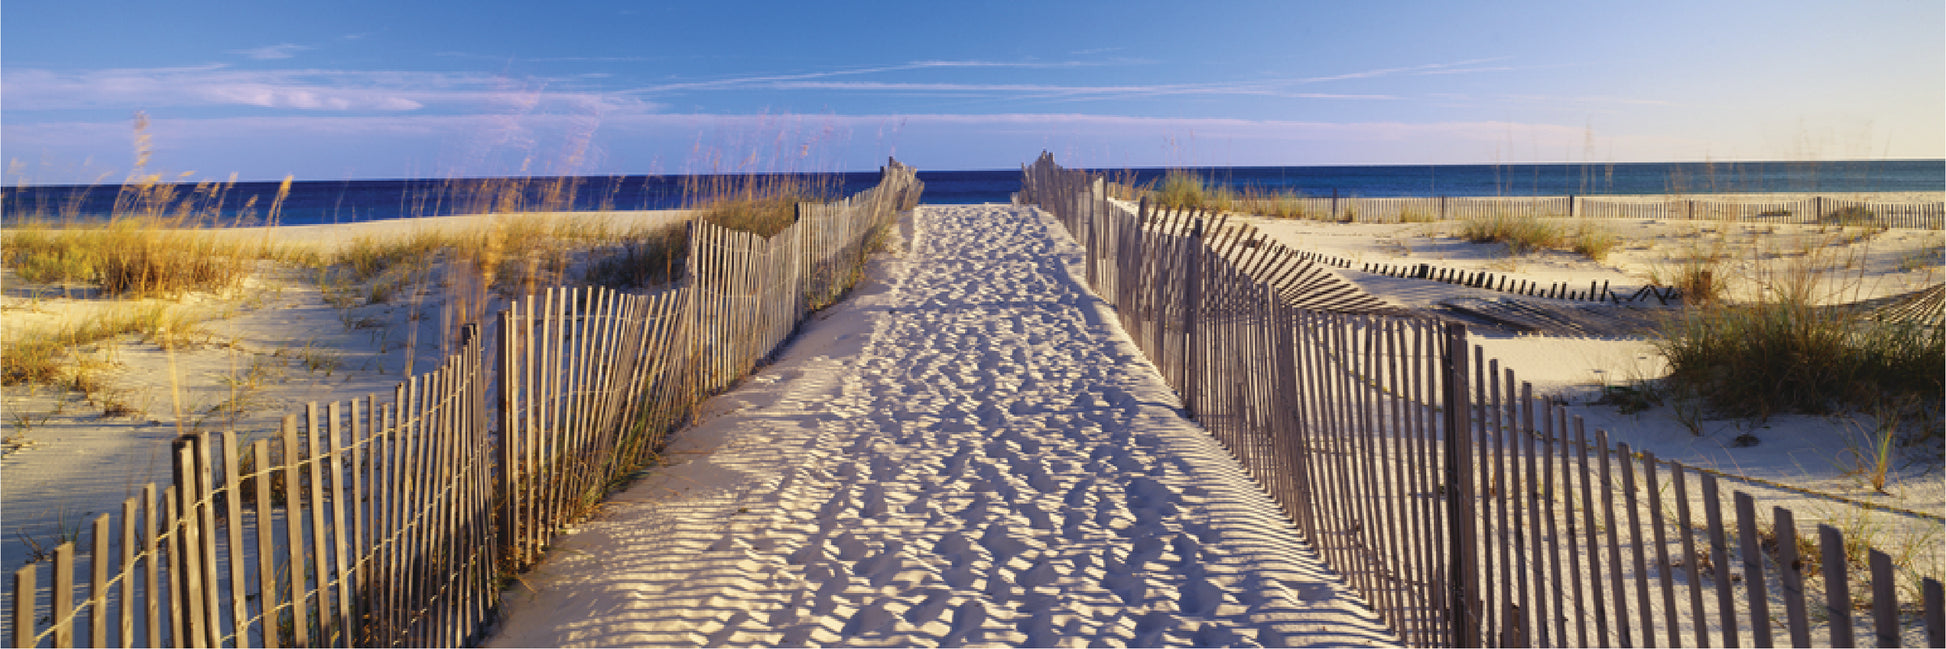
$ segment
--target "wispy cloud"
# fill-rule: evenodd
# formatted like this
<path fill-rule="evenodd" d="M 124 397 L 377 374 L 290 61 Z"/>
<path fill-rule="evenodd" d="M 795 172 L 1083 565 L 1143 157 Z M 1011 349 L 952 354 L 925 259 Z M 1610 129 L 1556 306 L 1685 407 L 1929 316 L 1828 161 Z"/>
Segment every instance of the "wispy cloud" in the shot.
<path fill-rule="evenodd" d="M 1433 63 L 1420 65 L 1380 68 L 1323 76 L 1295 79 L 1299 83 L 1316 83 L 1357 79 L 1366 79 L 1405 74 L 1422 75 L 1445 74 L 1456 74 L 1508 70 L 1513 68 L 1503 66 L 1477 67 L 1481 64 L 1505 60 L 1511 57 L 1491 57 L 1441 63 Z"/>
<path fill-rule="evenodd" d="M 276 45 L 272 45 L 249 49 L 239 50 L 231 50 L 230 53 L 241 54 L 252 59 L 263 60 L 269 60 L 288 59 L 303 51 L 314 49 L 313 47 L 288 43 L 282 43 Z"/>
<path fill-rule="evenodd" d="M 1111 99 L 1168 96 L 1257 96 L 1291 98 L 1354 100 L 1390 100 L 1398 97 L 1383 94 L 1333 93 L 1304 93 L 1283 91 L 1260 84 L 1143 84 L 1119 85 L 1008 84 L 899 82 L 846 81 L 775 81 L 762 84 L 767 88 L 783 90 L 823 90 L 869 92 L 977 94 L 987 96 L 1033 98 Z"/>
<path fill-rule="evenodd" d="M 1061 61 L 1048 62 L 1032 61 L 949 60 L 921 60 L 900 64 L 793 73 L 744 75 L 702 80 L 667 83 L 638 88 L 640 92 L 665 92 L 731 89 L 761 87 L 776 89 L 789 89 L 779 84 L 835 77 L 879 74 L 895 72 L 934 69 L 977 68 L 1051 69 L 1109 65 L 1101 62 Z M 795 89 L 811 89 L 815 87 L 806 85 Z"/>
<path fill-rule="evenodd" d="M 186 68 L 152 68 L 59 72 L 41 69 L 9 69 L 0 79 L 0 105 L 9 110 L 67 110 L 100 108 L 211 107 L 234 106 L 303 111 L 374 112 L 406 112 L 426 110 L 463 113 L 498 110 L 510 104 L 529 104 L 542 110 L 555 106 L 594 111 L 652 111 L 660 108 L 659 104 L 631 96 L 580 89 L 571 80 L 517 79 L 474 73 L 354 71 L 340 70 L 240 70 L 219 66 Z"/>
<path fill-rule="evenodd" d="M 1500 98 L 1505 101 L 1554 106 L 1572 107 L 1576 108 L 1624 106 L 1645 106 L 1668 107 L 1678 105 L 1667 100 L 1604 95 L 1566 96 L 1527 94 L 1500 95 Z"/>

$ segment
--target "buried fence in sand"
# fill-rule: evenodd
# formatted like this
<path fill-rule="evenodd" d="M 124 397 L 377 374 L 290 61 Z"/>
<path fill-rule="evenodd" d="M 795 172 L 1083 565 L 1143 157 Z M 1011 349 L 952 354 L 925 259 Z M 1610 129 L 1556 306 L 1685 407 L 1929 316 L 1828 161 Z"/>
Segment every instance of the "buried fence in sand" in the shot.
<path fill-rule="evenodd" d="M 603 289 L 554 290 L 516 302 L 499 317 L 497 336 L 470 324 L 460 347 L 436 370 L 401 383 L 387 402 L 375 396 L 289 415 L 274 438 L 247 442 L 237 433 L 187 435 L 175 446 L 175 484 L 126 500 L 118 521 L 106 513 L 53 551 L 52 560 L 16 570 L 4 636 L 13 646 L 454 646 L 477 640 L 509 576 L 537 561 L 550 535 L 588 513 L 609 487 L 653 460 L 665 434 L 681 424 L 704 397 L 728 388 L 788 337 L 810 310 L 833 302 L 858 280 L 875 237 L 916 204 L 922 188 L 913 169 L 892 161 L 877 186 L 835 204 L 800 204 L 797 222 L 768 239 L 691 221 L 686 278 L 648 295 L 624 295 Z M 496 363 L 485 348 L 490 339 L 500 342 Z"/>
<path fill-rule="evenodd" d="M 1320 262 L 1220 220 L 1141 212 L 1107 200 L 1102 178 L 1060 168 L 1046 155 L 1024 170 L 1022 201 L 1050 210 L 1084 248 L 1084 279 L 1117 310 L 1121 323 L 1198 420 L 1255 476 L 1306 537 L 1408 644 L 1423 646 L 1669 646 L 1946 645 L 1946 606 L 1939 581 L 1918 574 L 1829 524 L 1801 531 L 1793 511 L 1759 506 L 1752 483 L 1726 498 L 1719 480 L 1750 481 L 1609 445 L 1605 431 L 1588 435 L 1582 423 L 1472 346 L 1463 326 L 1394 312 L 1319 266 Z M 1917 514 L 1927 526 L 1941 524 L 1939 517 Z"/>

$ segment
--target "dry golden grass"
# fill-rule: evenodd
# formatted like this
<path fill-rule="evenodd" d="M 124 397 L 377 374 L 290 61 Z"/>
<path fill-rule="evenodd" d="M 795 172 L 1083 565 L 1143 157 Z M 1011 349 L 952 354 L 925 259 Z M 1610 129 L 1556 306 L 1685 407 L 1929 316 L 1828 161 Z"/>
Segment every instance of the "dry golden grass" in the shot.
<path fill-rule="evenodd" d="M 60 386 L 92 394 L 99 386 L 89 366 L 76 362 L 71 350 L 131 334 L 167 347 L 194 341 L 201 335 L 202 315 L 187 308 L 161 303 L 123 304 L 103 309 L 69 323 L 10 332 L 0 350 L 0 385 L 36 384 Z"/>

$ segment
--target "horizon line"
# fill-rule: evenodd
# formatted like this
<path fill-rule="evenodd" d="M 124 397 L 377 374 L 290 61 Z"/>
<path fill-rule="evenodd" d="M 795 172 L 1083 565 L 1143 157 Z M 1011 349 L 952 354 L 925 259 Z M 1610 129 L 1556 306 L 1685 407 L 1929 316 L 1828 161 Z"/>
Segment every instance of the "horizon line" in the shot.
<path fill-rule="evenodd" d="M 1580 161 L 1539 162 L 1437 163 L 1342 163 L 1338 164 L 1090 166 L 1078 166 L 1073 168 L 1088 171 L 1104 171 L 1305 168 L 1459 167 L 1504 167 L 1643 165 L 1670 164 L 1705 165 L 1899 163 L 1946 162 L 1946 157 L 1934 158 L 1859 158 L 1816 160 L 1767 159 L 1747 160 Z M 452 182 L 561 179 L 566 178 L 629 178 L 729 176 L 805 176 L 878 173 L 881 169 L 833 171 L 736 171 L 667 174 L 645 173 L 563 175 L 422 177 L 359 177 L 302 179 L 292 178 L 293 183 L 399 182 Z M 13 189 L 32 187 L 119 187 L 131 183 L 126 180 L 116 183 L 28 183 L 0 181 L 0 188 Z M 920 173 L 1014 172 L 1018 169 L 1002 168 L 916 169 Z M 231 182 L 205 179 L 157 183 L 161 185 L 188 186 L 211 182 Z M 236 184 L 281 183 L 285 178 L 246 179 L 238 178 Z"/>

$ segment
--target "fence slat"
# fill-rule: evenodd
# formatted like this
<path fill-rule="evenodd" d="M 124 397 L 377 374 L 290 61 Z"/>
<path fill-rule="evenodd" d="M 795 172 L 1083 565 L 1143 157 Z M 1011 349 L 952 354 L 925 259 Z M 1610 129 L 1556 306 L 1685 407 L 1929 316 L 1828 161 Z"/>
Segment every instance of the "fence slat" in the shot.
<path fill-rule="evenodd" d="M 32 647 L 37 645 L 36 635 L 36 604 L 37 592 L 36 581 L 38 566 L 34 564 L 29 564 L 16 570 L 14 574 L 13 615 L 13 635 L 12 642 L 14 647 Z"/>
<path fill-rule="evenodd" d="M 90 582 L 88 603 L 90 639 L 89 647 L 109 647 L 107 607 L 108 597 L 107 590 L 110 547 L 111 516 L 104 513 L 95 519 L 92 528 L 93 547 L 90 556 Z"/>
<path fill-rule="evenodd" d="M 1757 647 L 1772 647 L 1772 640 L 1762 553 L 1757 535 L 1758 523 L 1756 519 L 1753 499 L 1747 494 L 1738 490 L 1734 495 L 1745 580 L 1745 591 L 1748 597 L 1753 640 Z"/>
<path fill-rule="evenodd" d="M 340 645 L 347 647 L 354 646 L 353 630 L 355 622 L 352 614 L 353 600 L 349 564 L 346 555 L 350 548 L 347 539 L 348 532 L 345 505 L 348 492 L 355 493 L 355 489 L 347 490 L 343 484 L 346 474 L 343 418 L 345 414 L 343 402 L 333 401 L 326 406 L 326 422 L 321 432 L 329 438 L 324 450 L 327 454 L 325 473 L 329 475 L 330 501 L 332 573 L 336 582 L 336 614 Z M 321 588 L 325 580 L 320 579 Z"/>
<path fill-rule="evenodd" d="M 1923 610 L 1922 614 L 1926 632 L 1928 645 L 1933 647 L 1946 646 L 1946 588 L 1942 588 L 1942 584 L 1938 579 L 1928 578 L 1922 582 L 1923 600 Z"/>
<path fill-rule="evenodd" d="M 1685 580 L 1688 584 L 1690 617 L 1692 621 L 1695 645 L 1699 647 L 1709 647 L 1711 642 L 1708 619 L 1699 564 L 1702 558 L 1696 551 L 1695 535 L 1685 467 L 1678 463 L 1670 462 L 1673 493 L 1677 514 L 1676 529 L 1680 539 Z"/>
<path fill-rule="evenodd" d="M 1855 643 L 1851 612 L 1852 604 L 1843 536 L 1836 528 L 1822 524 L 1818 526 L 1822 559 L 1820 566 L 1826 593 L 1826 609 L 1831 645 L 1838 648 L 1854 647 Z"/>
<path fill-rule="evenodd" d="M 117 572 L 120 578 L 118 629 L 119 645 L 126 648 L 135 646 L 136 583 L 138 575 L 138 506 L 136 498 L 124 499 L 122 510 L 122 526 L 120 562 Z"/>
<path fill-rule="evenodd" d="M 239 649 L 250 646 L 247 635 L 249 614 L 245 584 L 245 566 L 243 542 L 242 493 L 239 477 L 240 464 L 236 447 L 236 434 L 227 430 L 219 437 L 223 477 L 221 489 L 224 495 L 224 526 L 228 550 L 226 560 L 229 583 L 229 624 L 233 638 L 232 644 Z"/>
<path fill-rule="evenodd" d="M 1711 554 L 1720 564 L 1716 566 L 1714 572 L 1719 614 L 1719 627 L 1723 636 L 1723 646 L 1728 647 L 1740 646 L 1734 595 L 1731 584 L 1732 561 L 1728 546 L 1719 490 L 1715 477 L 1708 473 L 1701 473 L 1707 529 L 1710 540 Z"/>
<path fill-rule="evenodd" d="M 1776 533 L 1778 549 L 1778 570 L 1780 574 L 1781 594 L 1786 611 L 1787 625 L 1791 645 L 1797 647 L 1809 646 L 1811 642 L 1806 609 L 1803 564 L 1798 555 L 1796 526 L 1792 512 L 1782 507 L 1773 507 L 1773 527 Z"/>
<path fill-rule="evenodd" d="M 288 575 L 288 590 L 291 614 L 292 646 L 308 646 L 310 642 L 310 628 L 306 605 L 308 589 L 305 577 L 305 567 L 303 521 L 303 480 L 300 468 L 303 457 L 298 448 L 297 416 L 293 414 L 283 417 L 280 433 L 283 453 L 284 485 L 282 491 L 285 506 L 286 542 L 286 563 L 284 567 Z"/>
<path fill-rule="evenodd" d="M 254 464 L 254 522 L 257 564 L 256 597 L 261 614 L 260 629 L 262 646 L 273 649 L 280 646 L 279 629 L 281 617 L 278 588 L 275 570 L 274 519 L 272 507 L 273 469 L 270 464 L 269 442 L 261 439 L 253 442 L 251 452 Z M 240 626 L 237 637 L 244 638 L 244 631 Z"/>
<path fill-rule="evenodd" d="M 1599 452 L 1600 464 L 1601 501 L 1605 528 L 1608 532 L 1607 541 L 1612 604 L 1614 612 L 1613 621 L 1622 647 L 1634 646 L 1627 606 L 1625 576 L 1620 549 L 1619 531 L 1613 509 L 1614 499 L 1614 483 L 1611 477 L 1608 438 L 1605 430 L 1596 429 L 1596 445 Z M 1623 458 L 1625 468 L 1627 461 L 1625 447 Z"/>
<path fill-rule="evenodd" d="M 1665 616 L 1665 633 L 1670 645 L 1682 645 L 1681 626 L 1673 582 L 1672 570 L 1668 556 L 1668 542 L 1665 530 L 1661 489 L 1657 482 L 1656 457 L 1652 452 L 1644 452 L 1642 462 L 1644 469 L 1644 482 L 1649 501 L 1648 505 L 1652 535 L 1655 545 L 1655 557 Z M 1692 645 L 1699 646 L 1703 644 L 1699 638 Z"/>
<path fill-rule="evenodd" d="M 144 644 L 155 647 L 165 646 L 159 604 L 162 598 L 161 566 L 159 552 L 159 523 L 155 506 L 157 494 L 154 483 L 145 483 L 139 494 L 142 510 L 142 555 L 146 557 L 144 573 L 146 596 L 142 598 L 144 618 L 146 623 Z"/>
<path fill-rule="evenodd" d="M 1868 552 L 1869 568 L 1871 574 L 1872 602 L 1876 643 L 1878 647 L 1899 647 L 1901 643 L 1897 599 L 1893 577 L 1893 567 L 1891 557 L 1880 550 L 1873 549 Z"/>

